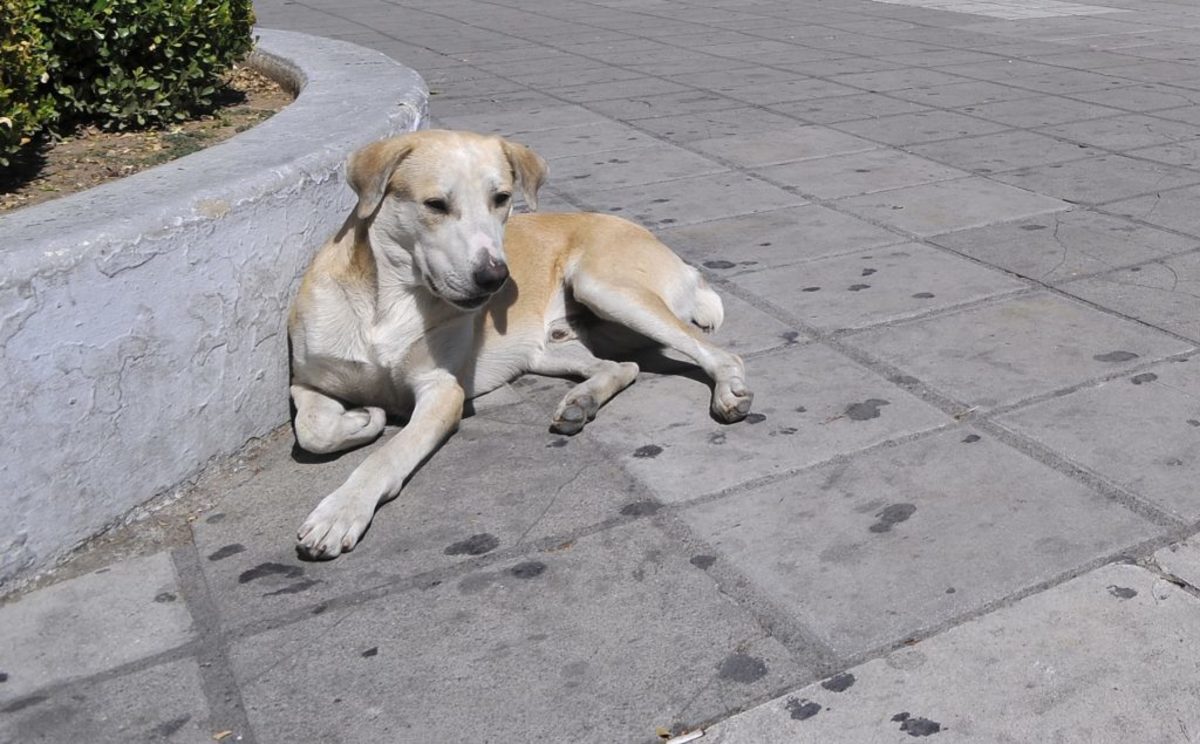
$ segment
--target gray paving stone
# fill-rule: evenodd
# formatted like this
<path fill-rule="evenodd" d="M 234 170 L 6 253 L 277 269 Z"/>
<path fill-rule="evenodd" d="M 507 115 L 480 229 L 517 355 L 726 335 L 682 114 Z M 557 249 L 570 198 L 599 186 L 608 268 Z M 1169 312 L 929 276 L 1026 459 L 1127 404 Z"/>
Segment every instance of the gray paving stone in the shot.
<path fill-rule="evenodd" d="M 839 123 L 835 127 L 875 141 L 898 146 L 991 133 L 1004 130 L 1007 126 L 954 112 L 934 110 L 909 114 Z"/>
<path fill-rule="evenodd" d="M 623 121 L 629 121 L 675 115 L 741 107 L 743 102 L 717 94 L 699 90 L 687 90 L 678 93 L 647 96 L 637 96 L 590 103 L 590 108 L 601 114 Z"/>
<path fill-rule="evenodd" d="M 655 143 L 649 146 L 599 153 L 593 153 L 561 157 L 552 162 L 555 188 L 568 196 L 580 196 L 594 191 L 633 186 L 716 173 L 728 170 L 726 166 L 686 150 L 661 143 Z"/>
<path fill-rule="evenodd" d="M 1146 84 L 1126 87 L 1113 90 L 1073 94 L 1073 97 L 1093 103 L 1135 112 L 1147 112 L 1190 105 L 1200 104 L 1200 93 L 1167 85 Z"/>
<path fill-rule="evenodd" d="M 1196 499 L 1195 484 L 1200 471 L 1200 426 L 1188 422 L 1200 420 L 1200 404 L 1192 392 L 1200 385 L 1200 362 L 1194 359 L 1186 362 L 1170 361 L 1107 383 L 1006 414 L 999 421 L 1104 476 L 1154 504 L 1190 522 L 1200 519 L 1200 499 Z"/>
<path fill-rule="evenodd" d="M 1030 128 L 1064 123 L 1120 114 L 1120 109 L 1054 96 L 1037 97 L 967 106 L 962 109 L 977 116 L 1013 126 Z"/>
<path fill-rule="evenodd" d="M 1200 178 L 1200 174 L 1180 168 L 1141 161 L 1118 155 L 1098 155 L 1076 161 L 1030 167 L 994 176 L 996 180 L 1078 203 L 1090 204 L 1107 202 L 1197 182 Z"/>
<path fill-rule="evenodd" d="M 919 236 L 927 236 L 1065 209 L 1069 206 L 1062 201 L 978 177 L 918 185 L 838 200 L 838 207 L 864 218 L 893 226 Z"/>
<path fill-rule="evenodd" d="M 691 88 L 656 77 L 642 77 L 644 78 L 598 82 L 546 90 L 550 94 L 575 103 L 585 103 L 632 97 L 654 96 L 691 90 Z"/>
<path fill-rule="evenodd" d="M 680 514 L 712 548 L 780 606 L 803 621 L 842 656 L 901 642 L 911 635 L 1154 535 L 1158 528 L 1064 476 L 969 428 L 955 430 L 871 453 L 744 493 L 689 508 Z"/>
<path fill-rule="evenodd" d="M 713 342 L 732 352 L 743 356 L 791 345 L 809 339 L 809 334 L 766 313 L 718 286 L 725 312 L 725 319 L 721 328 L 710 337 Z"/>
<path fill-rule="evenodd" d="M 1200 254 L 1189 253 L 1088 278 L 1064 287 L 1065 291 L 1144 322 L 1194 340 L 1200 339 Z"/>
<path fill-rule="evenodd" d="M 1132 157 L 1151 160 L 1167 164 L 1196 170 L 1200 168 L 1200 143 L 1194 142 L 1179 142 L 1162 145 L 1130 150 L 1125 153 Z"/>
<path fill-rule="evenodd" d="M 1123 216 L 1129 217 L 1159 226 L 1193 235 L 1200 236 L 1200 212 L 1195 208 L 1200 198 L 1200 186 L 1191 186 L 1186 188 L 1165 191 L 1107 204 L 1104 210 Z"/>
<path fill-rule="evenodd" d="M 940 742 L 983 742 L 1053 741 L 1065 744 L 1113 744 L 1126 741 L 1172 741 L 1200 727 L 1200 715 L 1193 703 L 1200 690 L 1193 659 L 1178 651 L 1200 642 L 1200 626 L 1194 621 L 1200 606 L 1194 597 L 1136 566 L 1112 564 L 928 640 L 851 669 L 835 686 L 852 685 L 837 693 L 817 682 L 719 724 L 705 733 L 705 744 L 779 744 L 783 742 L 896 741 L 927 735 Z"/>
<path fill-rule="evenodd" d="M 783 115 L 754 108 L 743 107 L 716 111 L 694 113 L 640 120 L 636 123 L 639 128 L 659 134 L 675 142 L 683 143 L 723 136 L 741 136 L 751 140 L 756 133 L 795 126 L 796 121 Z"/>
<path fill-rule="evenodd" d="M 749 136 L 741 133 L 691 142 L 690 146 L 742 167 L 754 167 L 865 151 L 879 148 L 878 144 L 825 127 L 806 125 L 796 125 L 786 129 L 768 130 Z"/>
<path fill-rule="evenodd" d="M 919 314 L 938 308 L 984 298 L 996 294 L 1024 289 L 1026 285 L 1001 273 L 932 248 L 910 243 L 840 256 L 810 261 L 785 268 L 752 272 L 734 278 L 736 284 L 788 311 L 805 323 L 827 331 L 858 328 Z"/>
<path fill-rule="evenodd" d="M 752 359 L 747 365 L 747 382 L 755 394 L 754 415 L 744 422 L 732 425 L 717 424 L 708 413 L 711 391 L 707 383 L 681 376 L 645 377 L 611 402 L 588 428 L 589 434 L 607 445 L 624 467 L 666 502 L 678 502 L 731 487 L 762 476 L 780 474 L 890 439 L 944 424 L 949 418 L 897 387 L 821 344 L 788 349 Z"/>
<path fill-rule="evenodd" d="M 1134 81 L 1105 74 L 1082 70 L 1070 70 L 1056 69 L 1052 71 L 1031 76 L 1024 76 L 1005 79 L 1006 84 L 1044 93 L 1073 95 L 1083 92 L 1109 92 L 1134 83 Z"/>
<path fill-rule="evenodd" d="M 144 558 L 123 561 L 106 568 L 41 589 L 0 606 L 0 671 L 8 676 L 0 687 L 0 707 L 41 687 L 95 674 L 183 645 L 193 638 L 191 617 L 180 594 L 170 554 L 163 552 Z"/>
<path fill-rule="evenodd" d="M 890 93 L 895 97 L 936 108 L 949 109 L 1027 98 L 1035 95 L 1026 90 L 999 84 L 976 81 L 970 81 L 937 86 L 906 89 Z M 950 54 L 975 54 L 954 49 Z"/>
<path fill-rule="evenodd" d="M 663 227 L 687 224 L 805 204 L 807 200 L 758 179 L 734 172 L 710 175 L 618 189 L 590 191 L 580 196 L 580 201 L 595 211 L 617 213 L 650 227 Z"/>
<path fill-rule="evenodd" d="M 567 532 L 614 517 L 632 498 L 633 483 L 605 460 L 602 450 L 582 438 L 568 439 L 548 433 L 553 407 L 540 410 L 519 406 L 466 419 L 453 437 L 415 474 L 396 500 L 382 507 L 356 551 L 331 562 L 302 562 L 294 550 L 295 530 L 318 501 L 337 487 L 379 442 L 329 462 L 294 462 L 288 438 L 261 456 L 259 467 L 273 474 L 269 480 L 255 478 L 221 490 L 225 497 L 216 507 L 219 518 L 210 516 L 194 524 L 195 537 L 210 588 L 225 623 L 234 625 L 266 617 L 399 578 L 454 565 L 480 554 Z M 478 548 L 454 547 L 480 535 Z M 505 476 L 520 472 L 519 480 Z"/>
<path fill-rule="evenodd" d="M 742 86 L 727 93 L 729 97 L 758 105 L 764 105 L 850 95 L 861 93 L 860 89 L 817 78 L 804 78 L 796 80 Z"/>
<path fill-rule="evenodd" d="M 1051 391 L 1189 349 L 1189 345 L 1136 324 L 1052 295 L 1039 293 L 884 329 L 868 331 L 847 340 L 970 406 L 991 407 Z"/>
<path fill-rule="evenodd" d="M 1088 147 L 1025 131 L 1006 131 L 999 133 L 921 145 L 912 145 L 904 148 L 909 152 L 976 173 L 985 174 L 1088 157 L 1092 152 Z"/>
<path fill-rule="evenodd" d="M 1200 586 L 1200 538 L 1193 536 L 1187 540 L 1170 545 L 1155 552 L 1153 559 L 1165 571 L 1183 580 L 1194 587 Z"/>
<path fill-rule="evenodd" d="M 554 741 L 566 736 L 588 741 L 651 741 L 658 727 L 688 726 L 744 705 L 778 686 L 810 674 L 684 555 L 644 522 L 591 535 L 548 552 L 500 564 L 439 585 L 398 594 L 353 607 L 332 609 L 307 621 L 242 640 L 230 654 L 259 742 L 332 741 Z"/>
<path fill-rule="evenodd" d="M 1181 122 L 1168 121 L 1144 115 L 1130 114 L 1130 115 L 1071 123 L 1044 128 L 1040 131 L 1072 141 L 1117 151 L 1181 141 L 1195 143 L 1200 135 L 1193 125 Z"/>
<path fill-rule="evenodd" d="M 0 739 L 9 742 L 86 742 L 90 744 L 126 744 L 130 742 L 185 744 L 212 744 L 214 735 L 231 728 L 226 722 L 210 719 L 196 662 L 189 659 L 160 665 L 141 671 L 84 685 L 43 693 L 0 708 Z"/>
<path fill-rule="evenodd" d="M 657 144 L 657 140 L 633 128 L 613 122 L 602 122 L 515 134 L 514 139 L 533 148 L 540 155 L 549 161 L 550 169 L 548 181 L 552 186 L 559 178 L 559 168 L 554 161 L 560 158 L 615 151 L 638 149 Z"/>
<path fill-rule="evenodd" d="M 445 115 L 432 111 L 444 127 L 488 133 L 510 135 L 584 124 L 605 123 L 605 119 L 583 107 L 555 102 L 554 105 L 523 107 L 508 111 L 481 113 L 463 113 L 452 115 Z"/>
<path fill-rule="evenodd" d="M 660 231 L 660 237 L 680 254 L 723 277 L 734 276 L 740 273 L 784 266 L 804 260 L 846 253 L 865 248 L 901 242 L 901 238 L 893 233 L 825 207 L 809 205 L 740 216 Z"/>
<path fill-rule="evenodd" d="M 935 181 L 965 177 L 966 172 L 888 148 L 869 151 L 796 162 L 756 169 L 758 173 L 774 181 L 796 187 L 802 192 L 828 199 L 865 194 Z"/>
<path fill-rule="evenodd" d="M 935 243 L 1020 275 L 1043 282 L 1057 283 L 1200 247 L 1200 242 L 1122 219 L 1086 210 L 1068 210 L 995 225 L 939 235 L 930 239 Z"/>
<path fill-rule="evenodd" d="M 929 87 L 967 82 L 963 77 L 944 72 L 916 67 L 840 75 L 831 78 L 836 82 L 871 92 L 885 92 L 922 87 Z"/>
<path fill-rule="evenodd" d="M 461 118 L 473 118 L 488 121 L 494 118 L 500 118 L 514 110 L 534 112 L 561 105 L 561 101 L 543 93 L 527 89 L 503 93 L 487 93 L 470 97 L 450 98 L 434 97 L 430 102 L 430 114 L 443 121 Z M 453 128 L 474 129 L 475 127 L 454 125 Z"/>
<path fill-rule="evenodd" d="M 899 114 L 927 111 L 928 107 L 894 98 L 873 93 L 859 93 L 861 94 L 773 104 L 770 109 L 816 124 L 829 124 Z"/>

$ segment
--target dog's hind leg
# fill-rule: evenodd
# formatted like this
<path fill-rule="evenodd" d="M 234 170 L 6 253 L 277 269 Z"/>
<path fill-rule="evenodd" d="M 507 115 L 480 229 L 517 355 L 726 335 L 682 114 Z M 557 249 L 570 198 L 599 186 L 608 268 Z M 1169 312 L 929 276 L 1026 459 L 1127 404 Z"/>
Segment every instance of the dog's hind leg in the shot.
<path fill-rule="evenodd" d="M 297 442 L 302 449 L 315 454 L 327 454 L 352 448 L 373 441 L 383 431 L 386 420 L 384 409 L 373 407 L 348 409 L 340 402 L 306 385 L 294 384 L 289 388 L 296 407 L 295 432 Z"/>
<path fill-rule="evenodd" d="M 558 405 L 551 423 L 551 430 L 563 434 L 572 435 L 577 433 L 593 418 L 600 407 L 635 380 L 640 368 L 633 362 L 620 363 L 597 358 L 580 340 L 573 338 L 565 341 L 552 341 L 531 360 L 529 371 L 548 376 L 584 377 L 583 381 L 570 390 Z"/>
<path fill-rule="evenodd" d="M 613 278 L 583 270 L 570 279 L 575 299 L 604 320 L 618 323 L 666 347 L 674 349 L 695 361 L 715 383 L 711 406 L 712 413 L 721 420 L 731 423 L 743 419 L 749 412 L 753 397 L 745 382 L 744 364 L 740 358 L 708 341 L 697 327 L 677 316 L 656 290 L 625 278 Z M 697 285 L 695 291 L 703 293 L 704 305 L 709 306 L 715 301 L 716 307 L 707 307 L 700 320 L 710 327 L 720 325 L 719 298 L 706 286 Z"/>

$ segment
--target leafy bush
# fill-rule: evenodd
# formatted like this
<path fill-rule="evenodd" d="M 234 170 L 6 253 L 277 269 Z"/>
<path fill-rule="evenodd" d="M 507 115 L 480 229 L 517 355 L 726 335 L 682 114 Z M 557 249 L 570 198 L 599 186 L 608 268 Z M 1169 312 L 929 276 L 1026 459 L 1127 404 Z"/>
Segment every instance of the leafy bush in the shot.
<path fill-rule="evenodd" d="M 222 73 L 251 50 L 253 15 L 250 0 L 39 0 L 47 23 L 42 28 L 50 44 L 49 81 L 61 115 L 65 123 L 89 122 L 110 130 L 163 125 L 209 109 Z"/>
<path fill-rule="evenodd" d="M 0 0 L 0 166 L 8 166 L 12 158 L 39 133 L 42 128 L 52 123 L 55 113 L 52 101 L 45 89 L 47 67 L 45 42 L 38 24 L 33 0 Z"/>
<path fill-rule="evenodd" d="M 19 147 L 44 130 L 62 133 L 82 124 L 92 124 L 109 130 L 161 126 L 210 110 L 223 73 L 252 49 L 253 0 L 0 0 L 0 153 L 0 165 L 6 165 Z"/>

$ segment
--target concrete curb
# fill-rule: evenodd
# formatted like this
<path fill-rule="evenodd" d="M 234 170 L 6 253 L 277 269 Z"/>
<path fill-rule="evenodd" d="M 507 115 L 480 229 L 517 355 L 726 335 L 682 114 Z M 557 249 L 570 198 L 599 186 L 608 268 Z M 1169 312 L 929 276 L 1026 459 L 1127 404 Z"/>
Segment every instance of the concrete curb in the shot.
<path fill-rule="evenodd" d="M 381 54 L 352 44 L 296 33 L 260 29 L 253 64 L 299 91 L 298 100 L 266 122 L 222 144 L 116 182 L 0 218 L 0 408 L 5 414 L 0 436 L 0 513 L 0 587 L 50 564 L 76 544 L 119 520 L 130 510 L 193 476 L 211 458 L 229 454 L 284 422 L 288 416 L 285 318 L 289 300 L 313 250 L 339 226 L 353 203 L 340 175 L 347 153 L 366 142 L 423 126 L 427 113 L 427 88 L 418 74 Z"/>

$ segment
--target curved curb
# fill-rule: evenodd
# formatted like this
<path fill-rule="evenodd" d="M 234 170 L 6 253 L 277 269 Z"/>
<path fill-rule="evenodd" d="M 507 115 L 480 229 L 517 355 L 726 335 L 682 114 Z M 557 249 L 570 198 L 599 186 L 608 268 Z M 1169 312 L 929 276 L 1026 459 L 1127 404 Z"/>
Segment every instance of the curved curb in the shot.
<path fill-rule="evenodd" d="M 300 93 L 293 103 L 262 124 L 223 143 L 110 184 L 0 217 L 0 409 L 5 412 L 0 434 L 0 512 L 0 585 L 44 566 L 140 504 L 193 476 L 208 459 L 229 454 L 288 419 L 285 315 L 296 284 L 313 251 L 336 229 L 354 203 L 340 175 L 347 153 L 368 141 L 421 127 L 427 117 L 427 88 L 418 74 L 381 54 L 352 44 L 296 33 L 258 29 L 258 47 L 250 63 Z"/>

